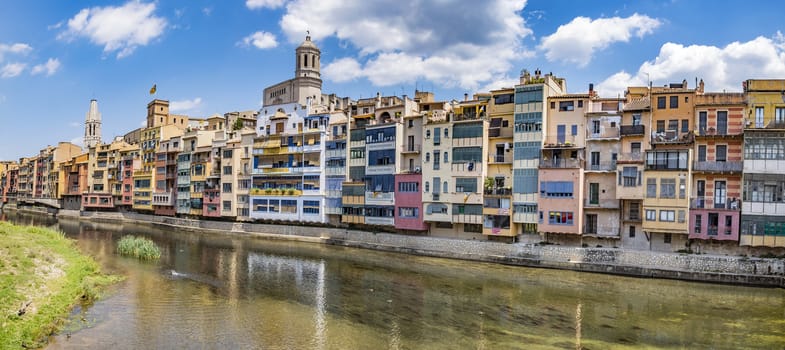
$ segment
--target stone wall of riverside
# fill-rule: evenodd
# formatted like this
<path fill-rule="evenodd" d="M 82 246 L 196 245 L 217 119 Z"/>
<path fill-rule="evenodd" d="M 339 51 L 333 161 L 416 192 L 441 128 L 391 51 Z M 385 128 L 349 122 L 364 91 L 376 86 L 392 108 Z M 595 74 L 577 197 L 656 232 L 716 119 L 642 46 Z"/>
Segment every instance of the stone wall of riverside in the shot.
<path fill-rule="evenodd" d="M 652 277 L 750 285 L 785 287 L 785 259 L 772 259 L 731 256 L 667 253 L 609 248 L 592 248 L 566 247 L 555 245 L 511 244 L 472 240 L 464 240 L 423 236 L 413 236 L 342 229 L 317 227 L 212 221 L 157 216 L 134 213 L 91 213 L 83 212 L 81 218 L 99 221 L 111 221 L 122 220 L 145 224 L 161 225 L 196 231 L 205 230 L 243 235 L 255 235 L 281 239 L 304 240 L 328 244 L 430 256 L 499 263 L 511 265 L 552 268 L 643 277 Z"/>

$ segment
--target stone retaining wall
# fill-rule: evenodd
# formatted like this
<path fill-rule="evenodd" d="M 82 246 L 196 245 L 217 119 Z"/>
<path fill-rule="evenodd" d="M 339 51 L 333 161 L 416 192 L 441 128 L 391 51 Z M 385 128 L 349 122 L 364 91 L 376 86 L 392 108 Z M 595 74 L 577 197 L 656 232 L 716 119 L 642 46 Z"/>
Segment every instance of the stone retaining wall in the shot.
<path fill-rule="evenodd" d="M 331 228 L 301 226 L 209 221 L 128 213 L 81 212 L 81 218 L 98 221 L 128 221 L 137 223 L 170 226 L 182 229 L 205 230 L 238 234 L 247 234 L 280 239 L 286 239 L 421 255 L 498 263 L 513 265 L 552 268 L 633 276 L 677 279 L 710 282 L 778 287 L 785 288 L 785 260 L 712 255 L 668 253 L 607 248 L 585 248 L 530 244 L 511 244 L 472 240 L 464 240 L 423 236 L 413 236 Z"/>

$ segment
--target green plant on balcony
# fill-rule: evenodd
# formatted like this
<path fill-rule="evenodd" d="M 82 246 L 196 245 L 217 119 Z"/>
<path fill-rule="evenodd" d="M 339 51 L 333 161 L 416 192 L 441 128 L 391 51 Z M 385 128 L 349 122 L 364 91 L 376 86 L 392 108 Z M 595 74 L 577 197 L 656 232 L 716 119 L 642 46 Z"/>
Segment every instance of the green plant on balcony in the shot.
<path fill-rule="evenodd" d="M 490 177 L 486 177 L 484 181 L 484 187 L 486 190 L 490 190 L 494 187 L 495 183 L 495 182 L 494 178 Z"/>
<path fill-rule="evenodd" d="M 288 195 L 293 195 L 295 194 L 295 190 L 293 189 L 288 189 L 287 192 Z"/>

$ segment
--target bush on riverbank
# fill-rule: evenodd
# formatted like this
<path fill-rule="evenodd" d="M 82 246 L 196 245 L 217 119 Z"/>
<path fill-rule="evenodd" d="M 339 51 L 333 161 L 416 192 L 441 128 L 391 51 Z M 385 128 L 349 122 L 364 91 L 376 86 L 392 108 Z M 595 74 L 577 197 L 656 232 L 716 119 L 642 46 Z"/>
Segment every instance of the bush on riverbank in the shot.
<path fill-rule="evenodd" d="M 103 287 L 118 280 L 120 278 L 101 274 L 98 264 L 91 258 L 80 253 L 72 240 L 65 238 L 64 233 L 44 228 L 18 226 L 0 221 L 0 330 L 0 347 L 21 348 L 37 348 L 45 345 L 48 336 L 57 331 L 73 305 L 79 302 L 92 302 L 98 295 Z"/>
<path fill-rule="evenodd" d="M 142 260 L 156 260 L 160 258 L 160 250 L 156 244 L 151 240 L 143 237 L 129 236 L 124 236 L 118 243 L 118 251 L 121 255 L 130 256 Z"/>

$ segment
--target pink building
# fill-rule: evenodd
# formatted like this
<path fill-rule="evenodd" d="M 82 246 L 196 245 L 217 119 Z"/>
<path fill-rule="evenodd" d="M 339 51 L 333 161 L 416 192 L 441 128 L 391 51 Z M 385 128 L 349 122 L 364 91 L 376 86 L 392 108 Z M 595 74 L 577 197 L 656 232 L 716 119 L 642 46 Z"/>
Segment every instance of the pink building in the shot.
<path fill-rule="evenodd" d="M 395 228 L 399 230 L 422 231 L 428 231 L 428 226 L 423 219 L 422 188 L 422 174 L 418 173 L 409 173 L 405 174 L 399 174 L 395 175 L 395 215 L 394 220 Z"/>

